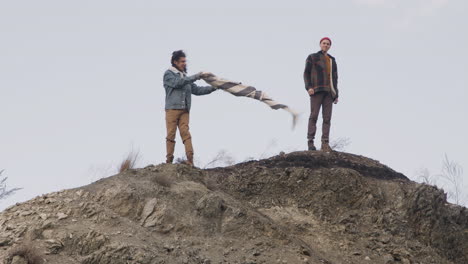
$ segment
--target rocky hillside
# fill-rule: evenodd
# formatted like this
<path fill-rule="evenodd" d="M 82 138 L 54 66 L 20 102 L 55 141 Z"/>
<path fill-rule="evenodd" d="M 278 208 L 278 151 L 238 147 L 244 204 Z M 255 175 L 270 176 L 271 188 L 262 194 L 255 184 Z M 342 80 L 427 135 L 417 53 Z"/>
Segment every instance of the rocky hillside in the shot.
<path fill-rule="evenodd" d="M 468 263 L 468 212 L 466 208 L 447 203 L 445 193 L 434 187 L 416 183 L 374 160 L 346 153 L 296 152 L 258 161 L 251 161 L 224 168 L 202 170 L 182 165 L 159 165 L 133 170 L 100 180 L 87 186 L 44 195 L 7 209 L 0 214 L 0 260 L 7 264 L 32 263 L 135 264 L 164 263 L 347 263 L 459 263 Z"/>

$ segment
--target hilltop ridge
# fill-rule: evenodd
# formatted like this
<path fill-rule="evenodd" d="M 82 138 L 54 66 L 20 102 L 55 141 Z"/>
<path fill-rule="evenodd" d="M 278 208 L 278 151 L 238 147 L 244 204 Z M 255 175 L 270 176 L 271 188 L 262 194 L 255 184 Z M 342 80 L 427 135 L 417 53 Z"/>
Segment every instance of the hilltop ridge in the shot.
<path fill-rule="evenodd" d="M 11 207 L 0 213 L 0 259 L 6 264 L 27 263 L 21 254 L 10 254 L 23 245 L 36 249 L 38 256 L 49 263 L 117 264 L 122 263 L 148 264 L 153 263 L 367 263 L 468 263 L 468 212 L 466 208 L 448 203 L 444 192 L 433 186 L 417 183 L 377 161 L 361 156 L 338 152 L 329 153 L 304 151 L 278 155 L 267 159 L 246 162 L 223 168 L 200 169 L 178 164 L 164 164 L 129 170 L 82 187 L 43 195 Z"/>

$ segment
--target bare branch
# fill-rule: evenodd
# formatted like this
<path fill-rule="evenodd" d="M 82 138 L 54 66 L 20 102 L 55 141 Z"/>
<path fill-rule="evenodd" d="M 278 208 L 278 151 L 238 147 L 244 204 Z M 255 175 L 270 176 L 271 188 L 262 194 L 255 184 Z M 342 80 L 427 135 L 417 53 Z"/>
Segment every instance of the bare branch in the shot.
<path fill-rule="evenodd" d="M 8 178 L 6 177 L 0 179 L 0 200 L 4 199 L 11 195 L 12 195 L 17 191 L 23 189 L 21 188 L 16 188 L 8 189 L 6 183 L 6 182 Z M 1 170 L 0 173 L 0 177 L 3 172 L 5 170 Z"/>
<path fill-rule="evenodd" d="M 433 175 L 432 176 L 427 168 L 421 168 L 416 174 L 418 178 L 419 179 L 420 179 L 422 183 L 430 185 L 436 185 L 436 182 Z"/>
<path fill-rule="evenodd" d="M 217 153 L 217 154 L 213 159 L 204 166 L 204 168 L 206 168 L 218 166 L 230 166 L 234 164 L 235 163 L 235 159 L 230 155 L 228 153 L 226 150 L 222 150 Z"/>
<path fill-rule="evenodd" d="M 463 193 L 462 195 L 463 181 L 463 168 L 457 163 L 453 161 L 449 160 L 447 154 L 445 154 L 442 166 L 442 171 L 440 175 L 442 179 L 446 180 L 450 186 L 450 191 L 448 192 L 449 196 L 456 204 L 460 204 L 463 202 L 462 199 Z"/>
<path fill-rule="evenodd" d="M 339 151 L 343 151 L 351 144 L 351 140 L 348 138 L 338 138 L 336 139 L 331 141 L 330 146 L 333 150 Z"/>

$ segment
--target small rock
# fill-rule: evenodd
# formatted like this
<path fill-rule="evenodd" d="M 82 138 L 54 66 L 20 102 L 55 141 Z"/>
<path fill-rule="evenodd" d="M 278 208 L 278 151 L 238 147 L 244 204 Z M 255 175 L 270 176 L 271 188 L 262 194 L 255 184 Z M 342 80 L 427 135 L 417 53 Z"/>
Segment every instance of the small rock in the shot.
<path fill-rule="evenodd" d="M 390 241 L 390 237 L 389 236 L 385 236 L 381 238 L 380 241 L 381 242 L 384 244 L 388 244 Z"/>
<path fill-rule="evenodd" d="M 393 256 L 391 254 L 387 254 L 383 256 L 383 263 L 392 263 L 394 260 Z"/>
<path fill-rule="evenodd" d="M 26 260 L 23 258 L 19 256 L 14 256 L 11 262 L 11 264 L 28 264 L 27 260 Z"/>
<path fill-rule="evenodd" d="M 42 213 L 40 214 L 39 215 L 42 220 L 47 220 L 48 216 L 48 215 L 44 213 Z"/>
<path fill-rule="evenodd" d="M 22 217 L 30 215 L 34 212 L 32 211 L 22 211 L 24 212 L 20 212 L 19 215 L 20 216 Z"/>
<path fill-rule="evenodd" d="M 48 239 L 50 240 L 46 240 L 45 242 L 47 246 L 47 254 L 57 254 L 63 247 L 64 246 L 62 242 L 58 240 L 54 239 Z"/>
<path fill-rule="evenodd" d="M 59 213 L 61 212 L 57 213 L 58 220 L 66 219 L 68 216 L 67 214 L 61 213 Z"/>
<path fill-rule="evenodd" d="M 357 251 L 352 253 L 352 254 L 356 256 L 362 255 L 361 254 L 361 253 Z"/>
<path fill-rule="evenodd" d="M 370 261 L 371 260 L 369 256 L 366 256 L 365 259 L 366 261 Z"/>
<path fill-rule="evenodd" d="M 47 229 L 42 232 L 42 236 L 47 239 L 50 239 L 54 237 L 53 232 L 53 230 L 49 229 Z"/>
<path fill-rule="evenodd" d="M 7 237 L 0 237 L 0 247 L 7 246 L 11 243 L 11 239 L 10 239 Z"/>
<path fill-rule="evenodd" d="M 172 252 L 174 249 L 174 247 L 169 245 L 164 245 L 163 249 L 164 248 L 167 252 Z"/>
<path fill-rule="evenodd" d="M 57 201 L 53 198 L 47 198 L 44 202 L 47 204 L 53 203 Z"/>
<path fill-rule="evenodd" d="M 301 248 L 301 254 L 308 256 L 311 256 L 311 254 L 309 250 L 305 248 Z"/>

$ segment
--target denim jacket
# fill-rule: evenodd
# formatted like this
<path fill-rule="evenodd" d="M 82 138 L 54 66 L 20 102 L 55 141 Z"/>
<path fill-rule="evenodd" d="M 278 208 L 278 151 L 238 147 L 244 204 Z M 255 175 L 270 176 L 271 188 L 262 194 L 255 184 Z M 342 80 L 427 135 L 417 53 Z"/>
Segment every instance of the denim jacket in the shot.
<path fill-rule="evenodd" d="M 211 86 L 197 86 L 194 82 L 200 78 L 198 74 L 188 76 L 184 73 L 178 70 L 174 67 L 170 67 L 164 74 L 163 82 L 166 93 L 165 104 L 165 109 L 186 109 L 190 112 L 191 104 L 191 94 L 198 95 L 203 95 L 212 93 L 216 89 Z"/>

